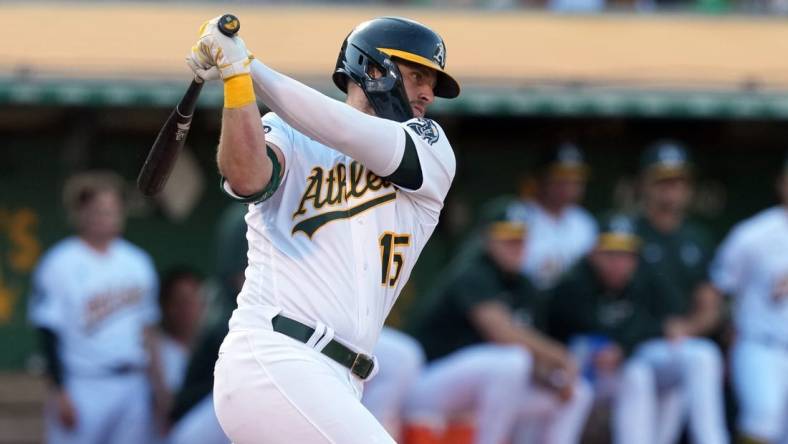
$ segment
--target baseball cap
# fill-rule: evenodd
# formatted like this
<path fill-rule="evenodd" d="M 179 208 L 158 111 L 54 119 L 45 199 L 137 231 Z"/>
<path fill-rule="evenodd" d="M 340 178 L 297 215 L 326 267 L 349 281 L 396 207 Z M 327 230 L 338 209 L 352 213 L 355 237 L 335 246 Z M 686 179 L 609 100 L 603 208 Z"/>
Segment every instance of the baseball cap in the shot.
<path fill-rule="evenodd" d="M 498 240 L 512 240 L 523 239 L 527 233 L 527 227 L 525 223 L 525 210 L 522 205 L 511 199 L 505 198 L 499 198 L 488 203 L 483 207 L 480 219 L 480 225 L 487 235 Z"/>
<path fill-rule="evenodd" d="M 641 243 L 641 239 L 636 233 L 634 220 L 627 215 L 621 214 L 613 214 L 599 219 L 599 234 L 597 240 L 596 249 L 600 251 L 614 251 L 635 253 L 639 250 Z"/>
<path fill-rule="evenodd" d="M 585 160 L 585 156 L 580 147 L 573 143 L 565 142 L 546 153 L 540 160 L 540 169 L 548 175 L 583 180 L 587 178 L 589 169 Z"/>
<path fill-rule="evenodd" d="M 641 173 L 646 175 L 653 180 L 662 180 L 666 179 L 688 177 L 692 170 L 692 163 L 689 156 L 688 151 L 685 146 L 678 142 L 670 140 L 661 140 L 648 147 L 642 154 L 640 163 Z"/>

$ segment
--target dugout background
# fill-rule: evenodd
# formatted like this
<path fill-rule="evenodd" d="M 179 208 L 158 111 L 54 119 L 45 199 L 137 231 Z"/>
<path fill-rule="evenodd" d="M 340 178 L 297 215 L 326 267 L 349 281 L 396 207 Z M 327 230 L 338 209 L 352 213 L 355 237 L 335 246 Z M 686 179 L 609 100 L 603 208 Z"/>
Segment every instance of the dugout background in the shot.
<path fill-rule="evenodd" d="M 220 112 L 219 108 L 200 109 L 190 135 L 188 148 L 196 159 L 196 170 L 205 183 L 193 209 L 181 220 L 172 219 L 160 204 L 144 199 L 134 192 L 135 177 L 159 126 L 170 110 L 162 107 L 124 108 L 30 106 L 6 108 L 0 121 L 0 191 L 0 333 L 4 353 L 0 354 L 0 369 L 36 368 L 38 362 L 31 358 L 35 343 L 24 317 L 30 273 L 40 253 L 70 231 L 60 201 L 63 182 L 71 173 L 88 168 L 107 168 L 120 172 L 129 184 L 131 212 L 127 226 L 127 238 L 150 252 L 159 270 L 186 263 L 210 275 L 216 271 L 216 221 L 227 206 L 236 205 L 220 193 L 214 158 Z M 573 140 L 586 149 L 592 170 L 585 204 L 595 213 L 632 204 L 639 151 L 650 142 L 665 137 L 680 139 L 692 147 L 697 166 L 698 193 L 693 213 L 708 226 L 719 240 L 733 223 L 776 201 L 772 182 L 785 154 L 788 126 L 782 119 L 661 118 L 526 116 L 477 116 L 470 113 L 435 115 L 452 139 L 458 161 L 458 172 L 437 231 L 422 256 L 409 285 L 400 300 L 390 321 L 396 325 L 402 312 L 418 301 L 453 253 L 472 224 L 475 209 L 488 198 L 519 193 L 538 152 L 564 140 Z M 7 116 L 25 116 L 21 121 Z"/>
<path fill-rule="evenodd" d="M 186 87 L 189 74 L 182 61 L 201 20 L 231 10 L 243 20 L 242 36 L 262 60 L 279 70 L 338 98 L 329 80 L 339 43 L 353 25 L 372 17 L 395 14 L 415 18 L 435 28 L 447 41 L 448 68 L 464 85 L 460 99 L 435 103 L 432 113 L 450 136 L 459 162 L 457 175 L 436 234 L 429 242 L 391 319 L 392 323 L 428 289 L 473 223 L 475 211 L 488 198 L 520 192 L 538 152 L 570 139 L 586 149 L 592 169 L 586 203 L 594 213 L 633 205 L 638 154 L 651 141 L 669 136 L 687 143 L 695 155 L 699 191 L 693 210 L 719 240 L 733 223 L 776 201 L 772 182 L 788 146 L 788 31 L 784 18 L 763 16 L 675 14 L 644 15 L 620 13 L 565 15 L 529 11 L 341 6 L 328 4 L 295 7 L 208 3 L 1 2 L 0 17 L 15 17 L 0 28 L 0 41 L 9 42 L 0 49 L 0 345 L 0 370 L 41 370 L 25 315 L 30 274 L 42 252 L 70 231 L 60 202 L 63 183 L 70 174 L 89 168 L 109 168 L 122 174 L 131 190 L 127 237 L 151 253 L 160 272 L 176 264 L 191 264 L 210 276 L 216 269 L 216 220 L 233 203 L 220 194 L 214 158 L 222 99 L 220 87 L 206 86 L 190 133 L 184 173 L 167 202 L 146 200 L 134 192 L 135 176 L 159 128 Z"/>

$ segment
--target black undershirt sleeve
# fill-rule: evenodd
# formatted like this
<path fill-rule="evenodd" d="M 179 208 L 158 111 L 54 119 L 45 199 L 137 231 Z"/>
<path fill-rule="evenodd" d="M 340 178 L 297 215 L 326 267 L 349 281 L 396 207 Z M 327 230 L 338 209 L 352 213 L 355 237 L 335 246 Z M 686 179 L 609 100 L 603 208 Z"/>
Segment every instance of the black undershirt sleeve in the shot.
<path fill-rule="evenodd" d="M 418 190 L 423 185 L 423 175 L 418 153 L 414 142 L 411 135 L 405 130 L 406 139 L 406 143 L 401 162 L 395 171 L 390 175 L 382 179 L 409 190 Z"/>
<path fill-rule="evenodd" d="M 38 328 L 39 333 L 45 360 L 46 360 L 46 368 L 47 374 L 57 387 L 61 387 L 63 382 L 63 366 L 58 354 L 58 339 L 53 330 L 46 328 Z"/>

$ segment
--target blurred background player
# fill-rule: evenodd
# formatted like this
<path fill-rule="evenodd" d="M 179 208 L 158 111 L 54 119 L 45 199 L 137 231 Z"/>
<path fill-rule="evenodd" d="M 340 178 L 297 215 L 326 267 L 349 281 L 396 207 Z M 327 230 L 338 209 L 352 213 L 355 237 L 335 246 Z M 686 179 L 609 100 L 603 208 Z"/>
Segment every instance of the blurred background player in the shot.
<path fill-rule="evenodd" d="M 722 311 L 721 296 L 709 282 L 708 267 L 712 255 L 713 243 L 706 229 L 689 218 L 688 211 L 693 195 L 693 167 L 687 147 L 675 141 L 661 140 L 648 147 L 641 155 L 640 185 L 641 189 L 641 214 L 637 221 L 637 231 L 643 242 L 641 255 L 645 265 L 661 276 L 669 284 L 674 286 L 681 297 L 681 310 L 667 321 L 667 337 L 676 340 L 692 336 L 708 337 L 716 334 Z M 668 416 L 663 423 L 663 428 L 670 431 L 668 435 L 681 433 L 681 413 L 684 401 L 678 393 L 665 402 L 664 414 Z M 668 407 L 671 402 L 674 406 Z"/>
<path fill-rule="evenodd" d="M 166 395 L 158 360 L 156 326 L 159 320 L 157 297 L 157 277 L 150 257 L 143 251 L 120 237 L 124 227 L 124 210 L 121 180 L 112 173 L 90 172 L 73 176 L 65 186 L 64 201 L 76 233 L 52 246 L 39 263 L 35 272 L 29 304 L 29 319 L 40 331 L 51 389 L 45 413 L 47 442 L 84 444 L 152 442 L 154 438 L 152 394 L 160 412 L 166 407 Z"/>
<path fill-rule="evenodd" d="M 165 273 L 161 283 L 159 295 L 159 304 L 161 312 L 161 328 L 162 332 L 159 349 L 160 353 L 165 385 L 171 399 L 182 385 L 190 355 L 204 314 L 205 304 L 203 293 L 203 278 L 197 271 L 186 267 L 176 267 Z"/>
<path fill-rule="evenodd" d="M 417 380 L 422 370 L 425 359 L 424 352 L 420 344 L 413 337 L 392 328 L 384 326 L 375 347 L 374 352 L 380 368 L 379 373 L 365 385 L 362 400 L 363 405 L 376 417 L 396 441 L 400 442 L 403 420 L 403 413 L 405 399 L 412 386 Z"/>
<path fill-rule="evenodd" d="M 211 307 L 213 313 L 206 317 L 203 328 L 198 337 L 186 368 L 183 384 L 176 396 L 169 418 L 173 425 L 169 439 L 171 444 L 228 444 L 229 440 L 221 428 L 214 410 L 212 394 L 213 386 L 213 370 L 221 344 L 228 331 L 228 321 L 235 306 L 235 298 L 242 288 L 244 281 L 244 271 L 247 265 L 247 254 L 246 223 L 244 219 L 247 206 L 234 204 L 225 209 L 218 224 L 216 240 L 217 250 L 217 263 L 219 283 L 219 296 Z"/>
<path fill-rule="evenodd" d="M 660 141 L 649 147 L 641 156 L 641 171 L 642 211 L 636 222 L 637 232 L 643 242 L 641 255 L 645 265 L 661 276 L 681 295 L 681 311 L 668 321 L 668 337 L 675 339 L 690 336 L 707 336 L 712 334 L 719 323 L 721 311 L 721 296 L 709 282 L 708 267 L 711 258 L 713 246 L 710 236 L 702 226 L 689 220 L 687 213 L 693 195 L 692 178 L 692 167 L 687 149 L 681 144 L 671 141 Z"/>
<path fill-rule="evenodd" d="M 603 220 L 600 225 L 600 233 L 594 250 L 573 269 L 556 287 L 550 300 L 549 323 L 551 330 L 561 339 L 570 340 L 577 335 L 596 335 L 599 339 L 589 359 L 591 371 L 598 374 L 617 374 L 620 380 L 615 396 L 612 429 L 614 442 L 618 444 L 667 443 L 675 439 L 675 427 L 664 428 L 664 413 L 660 407 L 665 394 L 677 389 L 687 400 L 693 443 L 727 443 L 722 411 L 721 390 L 722 364 L 716 346 L 705 340 L 688 338 L 681 341 L 669 341 L 669 319 L 681 311 L 681 298 L 674 288 L 640 262 L 638 254 L 641 240 L 635 233 L 634 221 L 627 216 L 615 215 Z"/>
<path fill-rule="evenodd" d="M 733 315 L 736 332 L 731 357 L 732 382 L 739 405 L 738 430 L 741 435 L 741 443 L 762 444 L 788 442 L 788 344 L 788 155 L 776 184 L 782 204 L 763 211 L 735 226 L 720 247 L 712 268 L 713 283 L 722 291 L 735 297 Z"/>
<path fill-rule="evenodd" d="M 563 273 L 592 248 L 596 237 L 596 222 L 590 214 L 579 205 L 584 196 L 588 172 L 588 168 L 582 152 L 578 146 L 570 143 L 563 143 L 556 148 L 541 156 L 536 186 L 535 195 L 524 200 L 522 214 L 529 231 L 528 246 L 525 250 L 525 258 L 522 263 L 522 270 L 533 284 L 540 289 L 547 289 L 553 286 Z"/>
<path fill-rule="evenodd" d="M 446 422 L 460 415 L 474 413 L 476 433 L 475 442 L 481 444 L 498 444 L 510 438 L 515 430 L 530 424 L 541 426 L 535 431 L 545 443 L 578 443 L 591 403 L 590 389 L 578 378 L 575 363 L 565 348 L 540 332 L 542 301 L 530 283 L 519 273 L 527 229 L 521 219 L 509 214 L 517 210 L 503 202 L 493 202 L 482 223 L 483 248 L 473 256 L 457 263 L 447 274 L 422 315 L 415 320 L 412 330 L 424 347 L 430 362 L 413 388 L 407 402 L 408 416 L 416 420 L 424 418 Z"/>

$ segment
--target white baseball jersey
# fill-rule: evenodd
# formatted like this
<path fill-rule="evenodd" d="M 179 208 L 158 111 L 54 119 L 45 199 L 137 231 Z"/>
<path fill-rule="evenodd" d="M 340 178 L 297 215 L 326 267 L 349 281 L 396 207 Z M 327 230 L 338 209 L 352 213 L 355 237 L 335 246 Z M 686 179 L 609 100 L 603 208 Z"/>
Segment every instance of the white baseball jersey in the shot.
<path fill-rule="evenodd" d="M 177 392 L 180 388 L 184 380 L 189 360 L 189 349 L 185 346 L 167 334 L 162 334 L 160 337 L 158 352 L 160 356 L 164 382 L 167 389 L 171 392 Z"/>
<path fill-rule="evenodd" d="M 383 180 L 357 161 L 296 131 L 272 112 L 262 117 L 267 142 L 280 148 L 285 158 L 285 172 L 280 187 L 268 200 L 250 206 L 247 216 L 249 249 L 245 283 L 238 299 L 239 309 L 260 305 L 278 307 L 286 315 L 306 323 L 321 322 L 334 330 L 338 338 L 367 353 L 372 351 L 384 321 L 410 274 L 419 255 L 437 224 L 442 205 L 455 173 L 455 158 L 450 144 L 441 128 L 433 120 L 415 119 L 400 124 L 414 141 L 423 174 L 423 185 L 417 190 L 407 190 Z M 375 149 L 375 140 L 369 140 L 369 149 Z"/>
<path fill-rule="evenodd" d="M 584 208 L 574 205 L 567 208 L 558 217 L 549 213 L 538 203 L 534 201 L 523 202 L 518 211 L 518 215 L 528 227 L 528 238 L 522 266 L 522 271 L 533 283 L 537 288 L 544 289 L 552 287 L 564 272 L 570 268 L 577 260 L 593 248 L 597 235 L 597 226 L 592 216 Z"/>
<path fill-rule="evenodd" d="M 720 289 L 735 296 L 734 322 L 740 334 L 744 337 L 765 337 L 776 338 L 788 344 L 788 209 L 781 206 L 765 210 L 735 226 L 719 249 L 711 268 L 712 282 Z"/>
<path fill-rule="evenodd" d="M 59 338 L 59 356 L 63 363 L 65 375 L 74 374 L 87 376 L 105 374 L 121 366 L 145 367 L 148 360 L 143 344 L 143 328 L 159 321 L 159 311 L 157 301 L 157 278 L 151 259 L 141 249 L 122 239 L 113 240 L 106 253 L 98 253 L 77 237 L 69 237 L 56 244 L 44 255 L 33 276 L 33 291 L 29 300 L 29 318 L 34 325 L 52 329 Z"/>

